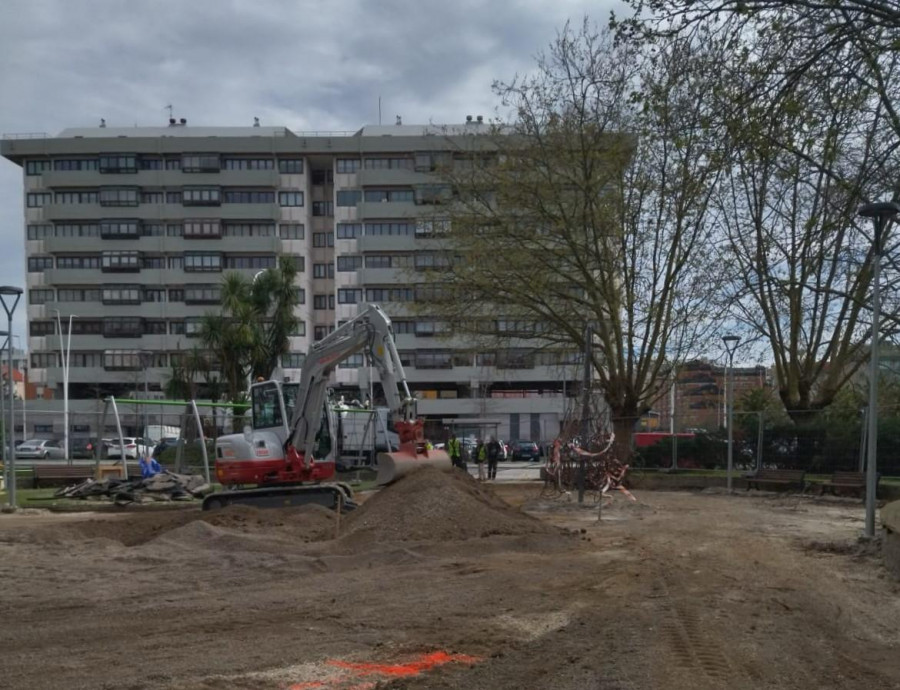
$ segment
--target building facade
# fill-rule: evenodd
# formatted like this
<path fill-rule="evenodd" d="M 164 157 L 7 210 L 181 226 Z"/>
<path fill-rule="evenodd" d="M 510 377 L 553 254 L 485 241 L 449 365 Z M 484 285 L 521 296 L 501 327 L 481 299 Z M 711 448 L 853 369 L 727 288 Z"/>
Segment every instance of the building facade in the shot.
<path fill-rule="evenodd" d="M 69 129 L 56 136 L 6 137 L 2 143 L 2 156 L 23 168 L 29 375 L 39 397 L 62 398 L 63 376 L 60 332 L 67 335 L 70 318 L 69 393 L 72 400 L 138 392 L 160 398 L 173 363 L 196 343 L 203 314 L 218 307 L 222 274 L 233 270 L 252 276 L 275 265 L 280 255 L 292 257 L 298 268 L 299 326 L 283 364 L 287 375 L 297 379 L 308 346 L 357 313 L 360 303 L 378 302 L 392 318 L 408 379 L 433 435 L 452 427 L 465 434 L 494 434 L 506 439 L 545 440 L 557 434 L 579 374 L 577 360 L 520 349 L 514 353 L 477 352 L 447 335 L 446 324 L 420 315 L 429 291 L 423 275 L 436 264 L 435 238 L 447 224 L 440 211 L 447 191 L 434 176 L 435 167 L 453 161 L 456 138 L 480 133 L 486 126 L 477 121 L 458 126 L 370 126 L 354 132 L 304 134 L 277 127 L 195 127 L 173 120 L 168 127 Z M 333 383 L 343 393 L 364 397 L 370 376 L 361 355 L 340 364 Z"/>

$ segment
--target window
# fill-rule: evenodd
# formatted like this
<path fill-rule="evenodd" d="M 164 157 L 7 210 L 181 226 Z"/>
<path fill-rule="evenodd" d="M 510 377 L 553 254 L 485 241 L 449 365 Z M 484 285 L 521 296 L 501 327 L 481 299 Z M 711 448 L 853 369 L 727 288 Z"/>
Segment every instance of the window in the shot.
<path fill-rule="evenodd" d="M 144 237 L 165 236 L 165 227 L 160 223 L 141 223 L 141 236 Z"/>
<path fill-rule="evenodd" d="M 357 353 L 352 355 L 351 355 L 338 364 L 338 368 L 359 368 L 365 365 L 363 353 Z"/>
<path fill-rule="evenodd" d="M 141 194 L 140 200 L 142 204 L 163 204 L 165 201 L 165 193 L 162 191 L 142 191 Z"/>
<path fill-rule="evenodd" d="M 99 157 L 99 173 L 136 173 L 138 169 L 137 156 L 134 154 L 101 154 Z"/>
<path fill-rule="evenodd" d="M 415 154 L 414 170 L 422 172 L 429 172 L 441 167 L 446 167 L 452 165 L 452 155 L 448 152 L 419 152 Z"/>
<path fill-rule="evenodd" d="M 34 337 L 52 335 L 56 332 L 56 322 L 51 320 L 42 321 L 40 320 L 34 320 L 29 323 L 29 332 L 30 336 Z"/>
<path fill-rule="evenodd" d="M 407 320 L 392 320 L 392 326 L 395 334 L 411 334 L 415 333 L 415 322 Z"/>
<path fill-rule="evenodd" d="M 226 170 L 273 170 L 275 163 L 274 159 L 270 158 L 224 158 L 222 167 Z"/>
<path fill-rule="evenodd" d="M 184 288 L 169 288 L 168 291 L 168 302 L 184 302 Z"/>
<path fill-rule="evenodd" d="M 336 160 L 337 173 L 341 174 L 356 173 L 360 167 L 360 163 L 359 159 L 342 159 L 340 158 Z"/>
<path fill-rule="evenodd" d="M 142 295 L 142 302 L 155 303 L 164 303 L 166 300 L 166 290 L 162 288 L 144 288 Z"/>
<path fill-rule="evenodd" d="M 335 309 L 335 298 L 334 294 L 314 294 L 313 306 L 314 310 L 318 310 Z"/>
<path fill-rule="evenodd" d="M 306 335 L 306 321 L 298 320 L 295 324 L 294 330 L 289 334 L 295 337 L 302 337 Z"/>
<path fill-rule="evenodd" d="M 303 159 L 278 159 L 278 165 L 279 173 L 284 174 L 303 174 Z"/>
<path fill-rule="evenodd" d="M 282 365 L 286 368 L 302 368 L 306 356 L 305 353 L 299 352 L 290 352 L 282 356 Z"/>
<path fill-rule="evenodd" d="M 100 223 L 100 237 L 104 239 L 137 239 L 140 235 L 140 222 L 137 220 L 102 220 Z"/>
<path fill-rule="evenodd" d="M 225 189 L 223 196 L 223 203 L 250 204 L 271 204 L 275 202 L 275 192 L 271 190 L 235 189 Z"/>
<path fill-rule="evenodd" d="M 72 333 L 82 335 L 97 335 L 102 334 L 102 320 L 98 319 L 74 319 L 72 323 Z"/>
<path fill-rule="evenodd" d="M 306 303 L 305 289 L 297 287 L 294 287 L 295 295 L 298 306 Z"/>
<path fill-rule="evenodd" d="M 441 204 L 448 203 L 452 198 L 452 191 L 450 185 L 421 185 L 416 187 L 415 192 L 415 204 Z"/>
<path fill-rule="evenodd" d="M 186 272 L 217 272 L 222 270 L 222 255 L 219 253 L 208 253 L 190 252 L 184 254 L 184 262 L 183 267 Z"/>
<path fill-rule="evenodd" d="M 181 191 L 168 191 L 165 193 L 166 197 L 166 204 L 182 204 L 183 199 L 183 195 Z"/>
<path fill-rule="evenodd" d="M 496 367 L 503 369 L 530 369 L 534 368 L 534 356 L 531 351 L 512 349 L 498 352 L 496 356 Z"/>
<path fill-rule="evenodd" d="M 339 207 L 352 207 L 357 205 L 361 199 L 362 195 L 361 190 L 355 189 L 351 189 L 349 190 L 339 190 L 336 195 L 336 205 Z"/>
<path fill-rule="evenodd" d="M 275 268 L 277 264 L 276 257 L 271 255 L 236 255 L 232 254 L 225 257 L 225 268 L 230 269 L 266 269 Z"/>
<path fill-rule="evenodd" d="M 359 255 L 349 255 L 345 256 L 341 256 L 337 257 L 337 271 L 342 272 L 350 272 L 355 271 L 362 267 L 363 258 Z"/>
<path fill-rule="evenodd" d="M 304 204 L 304 193 L 301 191 L 280 191 L 278 195 L 278 202 L 281 207 L 302 207 Z"/>
<path fill-rule="evenodd" d="M 439 254 L 427 253 L 425 254 L 417 254 L 414 261 L 415 269 L 420 271 L 427 270 L 449 270 L 452 265 L 451 257 L 445 254 Z"/>
<path fill-rule="evenodd" d="M 272 223 L 249 223 L 225 222 L 223 230 L 223 236 L 230 237 L 271 237 L 275 236 L 276 226 Z"/>
<path fill-rule="evenodd" d="M 185 324 L 183 320 L 173 320 L 169 322 L 169 333 L 173 335 L 185 335 Z"/>
<path fill-rule="evenodd" d="M 28 258 L 27 267 L 28 265 L 28 272 L 39 272 L 53 268 L 54 261 L 52 256 L 33 256 Z"/>
<path fill-rule="evenodd" d="M 139 251 L 107 251 L 102 253 L 102 261 L 101 266 L 103 272 L 136 272 L 140 270 L 141 266 L 141 256 Z"/>
<path fill-rule="evenodd" d="M 220 220 L 205 219 L 203 220 L 186 220 L 183 225 L 183 236 L 186 238 L 201 239 L 217 239 L 222 236 Z"/>
<path fill-rule="evenodd" d="M 446 322 L 427 320 L 415 322 L 415 335 L 421 337 L 429 337 L 438 335 L 448 330 Z"/>
<path fill-rule="evenodd" d="M 141 262 L 141 267 L 144 269 L 164 269 L 166 266 L 166 257 L 161 255 L 150 256 L 142 255 Z"/>
<path fill-rule="evenodd" d="M 284 254 L 280 256 L 284 260 L 292 262 L 297 272 L 301 273 L 305 271 L 305 257 L 297 255 L 286 255 Z"/>
<path fill-rule="evenodd" d="M 198 284 L 185 286 L 183 293 L 183 301 L 187 304 L 219 304 L 221 297 L 220 286 L 213 284 Z"/>
<path fill-rule="evenodd" d="M 365 158 L 364 163 L 365 169 L 373 170 L 394 169 L 413 169 L 413 161 L 411 158 L 391 157 L 386 158 Z"/>
<path fill-rule="evenodd" d="M 56 258 L 56 267 L 59 269 L 96 269 L 101 267 L 101 259 L 100 255 L 63 255 Z"/>
<path fill-rule="evenodd" d="M 365 258 L 365 264 L 366 268 L 382 269 L 391 268 L 391 255 L 367 255 Z"/>
<path fill-rule="evenodd" d="M 366 288 L 366 301 L 377 303 L 386 302 L 411 302 L 414 298 L 414 289 L 410 287 L 402 288 L 391 288 L 384 287 L 380 288 Z"/>
<path fill-rule="evenodd" d="M 313 247 L 334 247 L 334 232 L 319 232 L 317 233 L 313 233 Z"/>
<path fill-rule="evenodd" d="M 54 235 L 54 226 L 49 224 L 29 224 L 27 227 L 27 240 L 39 240 L 55 236 Z"/>
<path fill-rule="evenodd" d="M 447 302 L 450 298 L 452 294 L 447 286 L 433 283 L 428 283 L 424 284 L 419 284 L 415 286 L 415 302 Z"/>
<path fill-rule="evenodd" d="M 164 158 L 164 170 L 181 170 L 181 158 Z"/>
<path fill-rule="evenodd" d="M 193 188 L 185 188 L 182 193 L 182 204 L 185 206 L 216 206 L 220 205 L 220 189 L 216 187 L 195 187 Z"/>
<path fill-rule="evenodd" d="M 416 237 L 431 237 L 437 235 L 442 235 L 448 233 L 451 227 L 451 223 L 449 219 L 434 219 L 424 220 L 420 219 L 417 223 L 415 233 Z"/>
<path fill-rule="evenodd" d="M 419 350 L 414 354 L 415 367 L 423 369 L 448 369 L 452 368 L 452 355 L 450 351 L 434 350 Z"/>
<path fill-rule="evenodd" d="M 57 292 L 57 301 L 62 302 L 99 302 L 101 299 L 101 289 L 97 288 L 59 288 Z"/>
<path fill-rule="evenodd" d="M 143 319 L 139 317 L 108 317 L 103 320 L 103 337 L 139 337 L 143 335 L 144 331 Z"/>
<path fill-rule="evenodd" d="M 355 288 L 355 289 L 342 288 L 337 290 L 337 301 L 341 304 L 358 304 L 362 299 L 362 289 Z"/>
<path fill-rule="evenodd" d="M 54 300 L 54 289 L 31 289 L 29 292 L 28 303 L 31 305 L 41 305 Z"/>
<path fill-rule="evenodd" d="M 375 223 L 365 223 L 365 234 L 368 236 L 391 235 L 413 235 L 415 228 L 414 224 L 407 222 L 375 222 Z"/>
<path fill-rule="evenodd" d="M 334 278 L 334 263 L 314 263 L 313 268 L 313 278 L 319 279 Z"/>
<path fill-rule="evenodd" d="M 103 352 L 73 352 L 70 356 L 70 366 L 81 368 L 92 367 L 99 367 L 103 366 Z"/>
<path fill-rule="evenodd" d="M 388 189 L 380 190 L 366 189 L 364 195 L 364 200 L 369 203 L 388 202 L 413 202 L 415 197 L 412 189 Z"/>
<path fill-rule="evenodd" d="M 29 176 L 41 175 L 42 173 L 51 169 L 51 161 L 48 159 L 43 159 L 39 160 L 27 160 L 25 166 L 25 174 Z"/>
<path fill-rule="evenodd" d="M 141 156 L 138 161 L 140 170 L 163 170 L 163 159 L 159 157 L 155 157 Z"/>
<path fill-rule="evenodd" d="M 168 224 L 166 227 L 166 235 L 170 237 L 179 237 L 183 236 L 184 232 L 184 228 L 182 224 Z"/>
<path fill-rule="evenodd" d="M 54 226 L 54 235 L 57 237 L 66 237 L 70 238 L 79 237 L 100 237 L 100 227 L 99 223 L 59 223 Z"/>
<path fill-rule="evenodd" d="M 313 185 L 328 185 L 333 184 L 333 169 L 328 169 L 312 170 L 311 175 Z"/>
<path fill-rule="evenodd" d="M 59 366 L 59 356 L 57 353 L 49 352 L 36 352 L 31 354 L 31 368 L 42 368 L 55 367 Z"/>
<path fill-rule="evenodd" d="M 78 204 L 97 203 L 99 197 L 97 191 L 91 190 L 77 190 L 73 191 L 56 192 L 54 198 L 54 202 L 60 204 Z"/>
<path fill-rule="evenodd" d="M 332 325 L 327 326 L 323 325 L 315 326 L 314 331 L 314 340 L 320 340 L 324 338 L 335 330 L 335 327 Z"/>
<path fill-rule="evenodd" d="M 103 354 L 103 365 L 106 370 L 121 370 L 138 371 L 143 368 L 142 356 L 142 352 L 137 350 L 106 350 Z"/>
<path fill-rule="evenodd" d="M 114 207 L 138 206 L 140 198 L 140 189 L 136 187 L 106 187 L 99 190 L 99 202 L 101 206 Z"/>
<path fill-rule="evenodd" d="M 98 158 L 92 158 L 90 159 L 58 159 L 54 160 L 54 170 L 59 171 L 84 171 L 97 170 L 99 166 Z"/>
<path fill-rule="evenodd" d="M 312 215 L 315 217 L 330 217 L 334 215 L 334 204 L 330 201 L 314 201 L 312 204 Z"/>
<path fill-rule="evenodd" d="M 362 236 L 362 225 L 359 223 L 339 223 L 336 228 L 336 233 L 337 239 L 355 239 Z"/>
<path fill-rule="evenodd" d="M 297 239 L 301 240 L 305 238 L 305 229 L 303 224 L 294 223 L 279 224 L 279 235 L 281 239 Z"/>
<path fill-rule="evenodd" d="M 199 337 L 202 331 L 203 325 L 203 321 L 201 317 L 186 318 L 184 322 L 185 329 L 184 334 L 188 337 Z"/>
<path fill-rule="evenodd" d="M 167 267 L 170 269 L 184 269 L 184 257 L 179 255 L 167 256 Z"/>
<path fill-rule="evenodd" d="M 105 304 L 127 304 L 132 305 L 140 304 L 141 300 L 141 286 L 137 285 L 106 285 L 102 287 L 102 302 Z"/>
<path fill-rule="evenodd" d="M 220 159 L 218 154 L 184 154 L 181 158 L 181 163 L 180 167 L 182 171 L 187 173 L 206 172 L 216 172 L 220 171 Z"/>
<path fill-rule="evenodd" d="M 27 207 L 32 208 L 40 208 L 53 202 L 53 194 L 50 192 L 31 192 L 26 195 L 26 199 Z"/>

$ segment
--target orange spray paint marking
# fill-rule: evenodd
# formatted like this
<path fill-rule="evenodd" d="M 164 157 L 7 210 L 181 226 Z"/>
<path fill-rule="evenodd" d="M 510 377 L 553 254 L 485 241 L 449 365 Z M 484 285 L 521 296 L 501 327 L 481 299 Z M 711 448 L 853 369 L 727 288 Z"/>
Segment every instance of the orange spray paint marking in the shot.
<path fill-rule="evenodd" d="M 481 660 L 476 657 L 459 654 L 449 654 L 442 651 L 438 651 L 422 655 L 418 660 L 402 664 L 356 663 L 330 659 L 329 664 L 342 668 L 355 671 L 357 676 L 378 675 L 393 677 L 407 677 L 416 676 L 424 672 L 451 662 L 472 663 Z"/>

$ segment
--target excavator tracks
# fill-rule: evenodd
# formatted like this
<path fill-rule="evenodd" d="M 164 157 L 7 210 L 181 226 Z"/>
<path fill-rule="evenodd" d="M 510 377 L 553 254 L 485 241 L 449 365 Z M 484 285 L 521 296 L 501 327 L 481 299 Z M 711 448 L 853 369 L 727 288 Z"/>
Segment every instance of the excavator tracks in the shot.
<path fill-rule="evenodd" d="M 342 511 L 352 510 L 356 507 L 352 490 L 346 483 L 324 483 L 321 484 L 263 487 L 223 491 L 211 494 L 204 499 L 201 510 L 213 510 L 236 504 L 253 506 L 259 508 L 279 508 L 315 504 L 336 510 L 340 507 Z"/>

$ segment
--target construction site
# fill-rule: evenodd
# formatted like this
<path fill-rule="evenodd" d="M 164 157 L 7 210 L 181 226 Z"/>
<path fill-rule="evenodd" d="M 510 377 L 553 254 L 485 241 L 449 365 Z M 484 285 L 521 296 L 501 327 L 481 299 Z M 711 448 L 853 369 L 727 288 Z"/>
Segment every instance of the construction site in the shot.
<path fill-rule="evenodd" d="M 342 514 L 315 504 L 269 511 L 241 504 L 203 513 L 196 504 L 135 506 L 114 512 L 57 513 L 27 509 L 0 517 L 0 539 L 2 686 L 13 688 L 176 688 L 180 690 L 342 688 L 879 688 L 900 687 L 900 583 L 887 572 L 876 544 L 857 541 L 863 515 L 858 500 L 753 491 L 731 495 L 715 487 L 696 492 L 651 491 L 632 481 L 633 501 L 618 491 L 598 505 L 565 495 L 548 499 L 540 482 L 478 482 L 466 473 L 425 467 L 380 490 L 360 494 L 358 509 Z"/>

